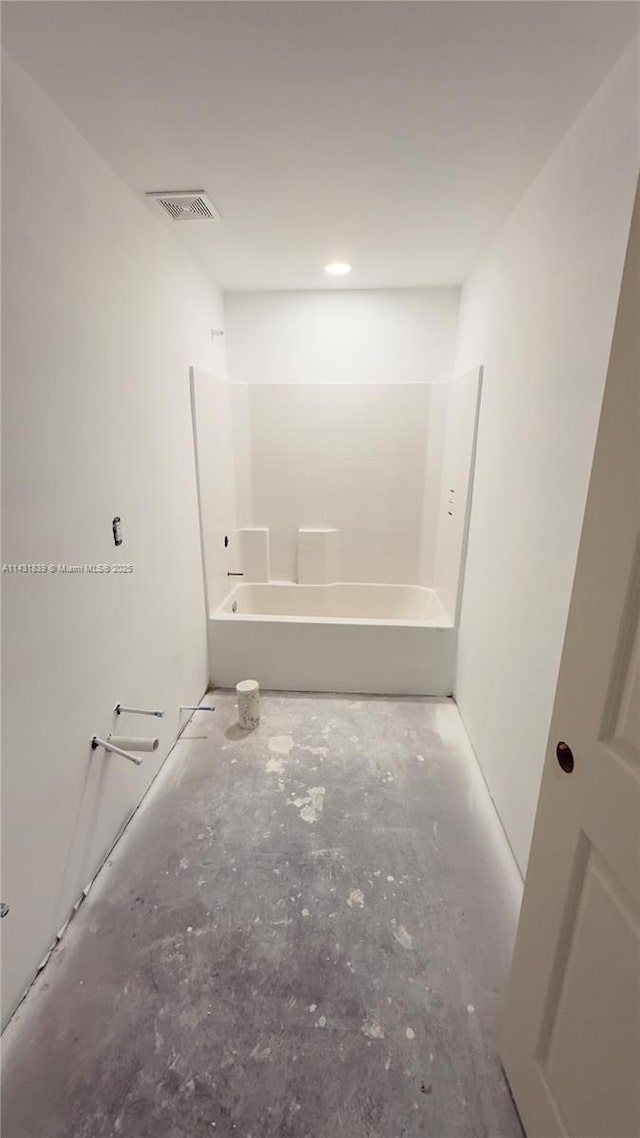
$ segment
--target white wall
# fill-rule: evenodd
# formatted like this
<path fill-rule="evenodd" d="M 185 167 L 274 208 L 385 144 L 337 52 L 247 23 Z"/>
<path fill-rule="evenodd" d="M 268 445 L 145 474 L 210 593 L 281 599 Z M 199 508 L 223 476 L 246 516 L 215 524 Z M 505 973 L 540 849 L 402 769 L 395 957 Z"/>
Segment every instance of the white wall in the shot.
<path fill-rule="evenodd" d="M 449 382 L 425 384 L 282 384 L 230 385 L 234 396 L 234 431 L 240 477 L 250 485 L 242 490 L 241 524 L 269 528 L 271 545 L 271 578 L 279 580 L 298 580 L 298 530 L 302 528 L 334 528 L 338 530 L 338 580 L 417 584 L 437 587 L 451 617 L 455 619 L 462 548 L 466 532 L 467 506 L 479 384 L 478 370 Z"/>
<path fill-rule="evenodd" d="M 438 527 L 440 520 L 440 506 L 442 479 L 442 471 L 448 400 L 448 383 L 435 383 L 430 385 L 429 398 L 429 416 L 427 442 L 425 461 L 422 513 L 419 525 L 418 584 L 432 586 L 434 578 Z"/>
<path fill-rule="evenodd" d="M 453 367 L 460 290 L 451 288 L 432 289 L 342 290 L 226 293 L 224 297 L 229 374 L 233 382 L 260 383 L 345 382 L 414 383 L 450 377 Z"/>
<path fill-rule="evenodd" d="M 193 368 L 191 372 L 191 388 L 200 517 L 207 611 L 212 612 L 229 592 L 228 571 L 235 569 L 238 556 L 235 539 L 237 518 L 232 387 L 225 378 Z"/>
<path fill-rule="evenodd" d="M 221 323 L 221 300 L 165 228 L 123 185 L 22 71 L 8 60 L 4 63 L 3 196 L 4 563 L 133 563 L 134 572 L 124 575 L 4 574 L 3 898 L 12 908 L 2 923 L 4 1014 L 10 1013 L 71 907 L 154 775 L 178 726 L 178 704 L 197 701 L 207 682 L 206 642 L 188 377 L 190 364 L 223 375 L 224 362 L 209 333 Z M 122 721 L 122 729 L 159 733 L 162 747 L 139 767 L 89 748 L 90 737 L 113 729 L 112 708 L 117 701 L 166 709 L 166 719 Z M 125 544 L 114 548 L 110 520 L 122 516 Z"/>
<path fill-rule="evenodd" d="M 274 579 L 297 580 L 297 529 L 307 527 L 336 527 L 340 532 L 340 575 L 342 580 L 411 583 L 417 580 L 429 405 L 429 385 L 259 384 L 249 386 L 252 494 L 252 524 L 271 529 L 271 572 Z"/>
<path fill-rule="evenodd" d="M 429 583 L 435 588 L 446 611 L 453 623 L 457 623 L 468 531 L 470 501 L 481 383 L 481 369 L 476 368 L 444 385 L 446 396 L 446 417 L 442 433 L 439 490 L 436 496 L 437 508 L 433 570 Z M 424 499 L 434 496 L 433 489 Z"/>
<path fill-rule="evenodd" d="M 457 357 L 458 370 L 484 363 L 483 389 L 467 567 L 460 633 L 456 692 L 462 715 L 521 869 L 525 870 L 548 731 L 616 308 L 638 166 L 637 62 L 632 51 L 623 59 L 542 170 L 467 283 L 462 296 Z"/>
<path fill-rule="evenodd" d="M 250 389 L 248 385 L 234 383 L 230 388 L 233 430 L 233 444 L 235 471 L 236 505 L 237 524 L 242 527 L 251 525 L 253 515 L 252 498 L 251 449 L 250 418 Z"/>
<path fill-rule="evenodd" d="M 271 528 L 272 578 L 297 579 L 296 535 L 299 527 L 334 526 L 340 529 L 342 579 L 431 583 L 435 565 L 441 447 L 447 399 L 438 400 L 432 381 L 449 378 L 452 372 L 459 301 L 459 289 L 326 290 L 320 291 L 227 293 L 224 297 L 229 371 L 233 389 L 238 524 Z M 433 427 L 429 406 L 434 399 Z"/>

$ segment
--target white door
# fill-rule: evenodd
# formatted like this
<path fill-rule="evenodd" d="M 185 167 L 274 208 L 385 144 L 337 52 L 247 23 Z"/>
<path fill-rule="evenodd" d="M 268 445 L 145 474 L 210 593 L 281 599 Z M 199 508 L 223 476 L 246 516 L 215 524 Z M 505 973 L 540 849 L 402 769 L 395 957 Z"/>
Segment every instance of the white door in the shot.
<path fill-rule="evenodd" d="M 638 198 L 635 206 L 561 666 L 503 1028 L 502 1058 L 528 1138 L 640 1138 L 640 220 Z"/>

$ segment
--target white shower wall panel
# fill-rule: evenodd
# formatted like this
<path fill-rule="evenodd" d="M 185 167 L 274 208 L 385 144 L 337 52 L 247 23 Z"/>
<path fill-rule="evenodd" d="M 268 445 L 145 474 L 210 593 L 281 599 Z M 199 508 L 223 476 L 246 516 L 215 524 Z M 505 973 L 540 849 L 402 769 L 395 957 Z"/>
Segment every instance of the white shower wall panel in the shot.
<path fill-rule="evenodd" d="M 272 578 L 295 581 L 297 570 L 297 529 L 332 527 L 340 531 L 340 579 L 346 581 L 371 581 L 418 584 L 421 550 L 427 541 L 433 541 L 432 560 L 435 555 L 435 535 L 421 536 L 430 409 L 430 385 L 396 384 L 258 384 L 248 386 L 250 431 L 252 524 L 271 528 Z"/>

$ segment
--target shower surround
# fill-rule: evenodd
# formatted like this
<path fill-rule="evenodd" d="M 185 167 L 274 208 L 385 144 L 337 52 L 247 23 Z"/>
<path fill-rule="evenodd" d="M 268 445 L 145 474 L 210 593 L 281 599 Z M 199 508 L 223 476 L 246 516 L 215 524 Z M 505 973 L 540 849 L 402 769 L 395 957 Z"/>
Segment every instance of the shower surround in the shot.
<path fill-rule="evenodd" d="M 410 384 L 225 384 L 201 373 L 194 374 L 194 418 L 209 621 L 211 682 L 227 688 L 249 675 L 269 689 L 390 694 L 449 695 L 453 688 L 457 616 L 459 610 L 481 375 L 479 368 L 449 382 Z"/>

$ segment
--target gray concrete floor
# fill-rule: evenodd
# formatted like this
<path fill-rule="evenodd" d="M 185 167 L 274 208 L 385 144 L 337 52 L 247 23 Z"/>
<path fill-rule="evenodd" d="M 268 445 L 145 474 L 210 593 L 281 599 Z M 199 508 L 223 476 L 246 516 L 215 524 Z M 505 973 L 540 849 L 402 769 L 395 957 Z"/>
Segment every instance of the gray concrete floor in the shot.
<path fill-rule="evenodd" d="M 292 695 L 263 695 L 261 725 L 248 735 L 235 726 L 234 696 L 217 692 L 215 714 L 200 713 L 193 719 L 46 967 L 4 1035 L 3 1138 L 196 1138 L 216 1134 L 225 1138 L 519 1138 L 521 1131 L 496 1052 L 496 1026 L 515 930 L 520 884 L 453 702 L 444 700 Z"/>

